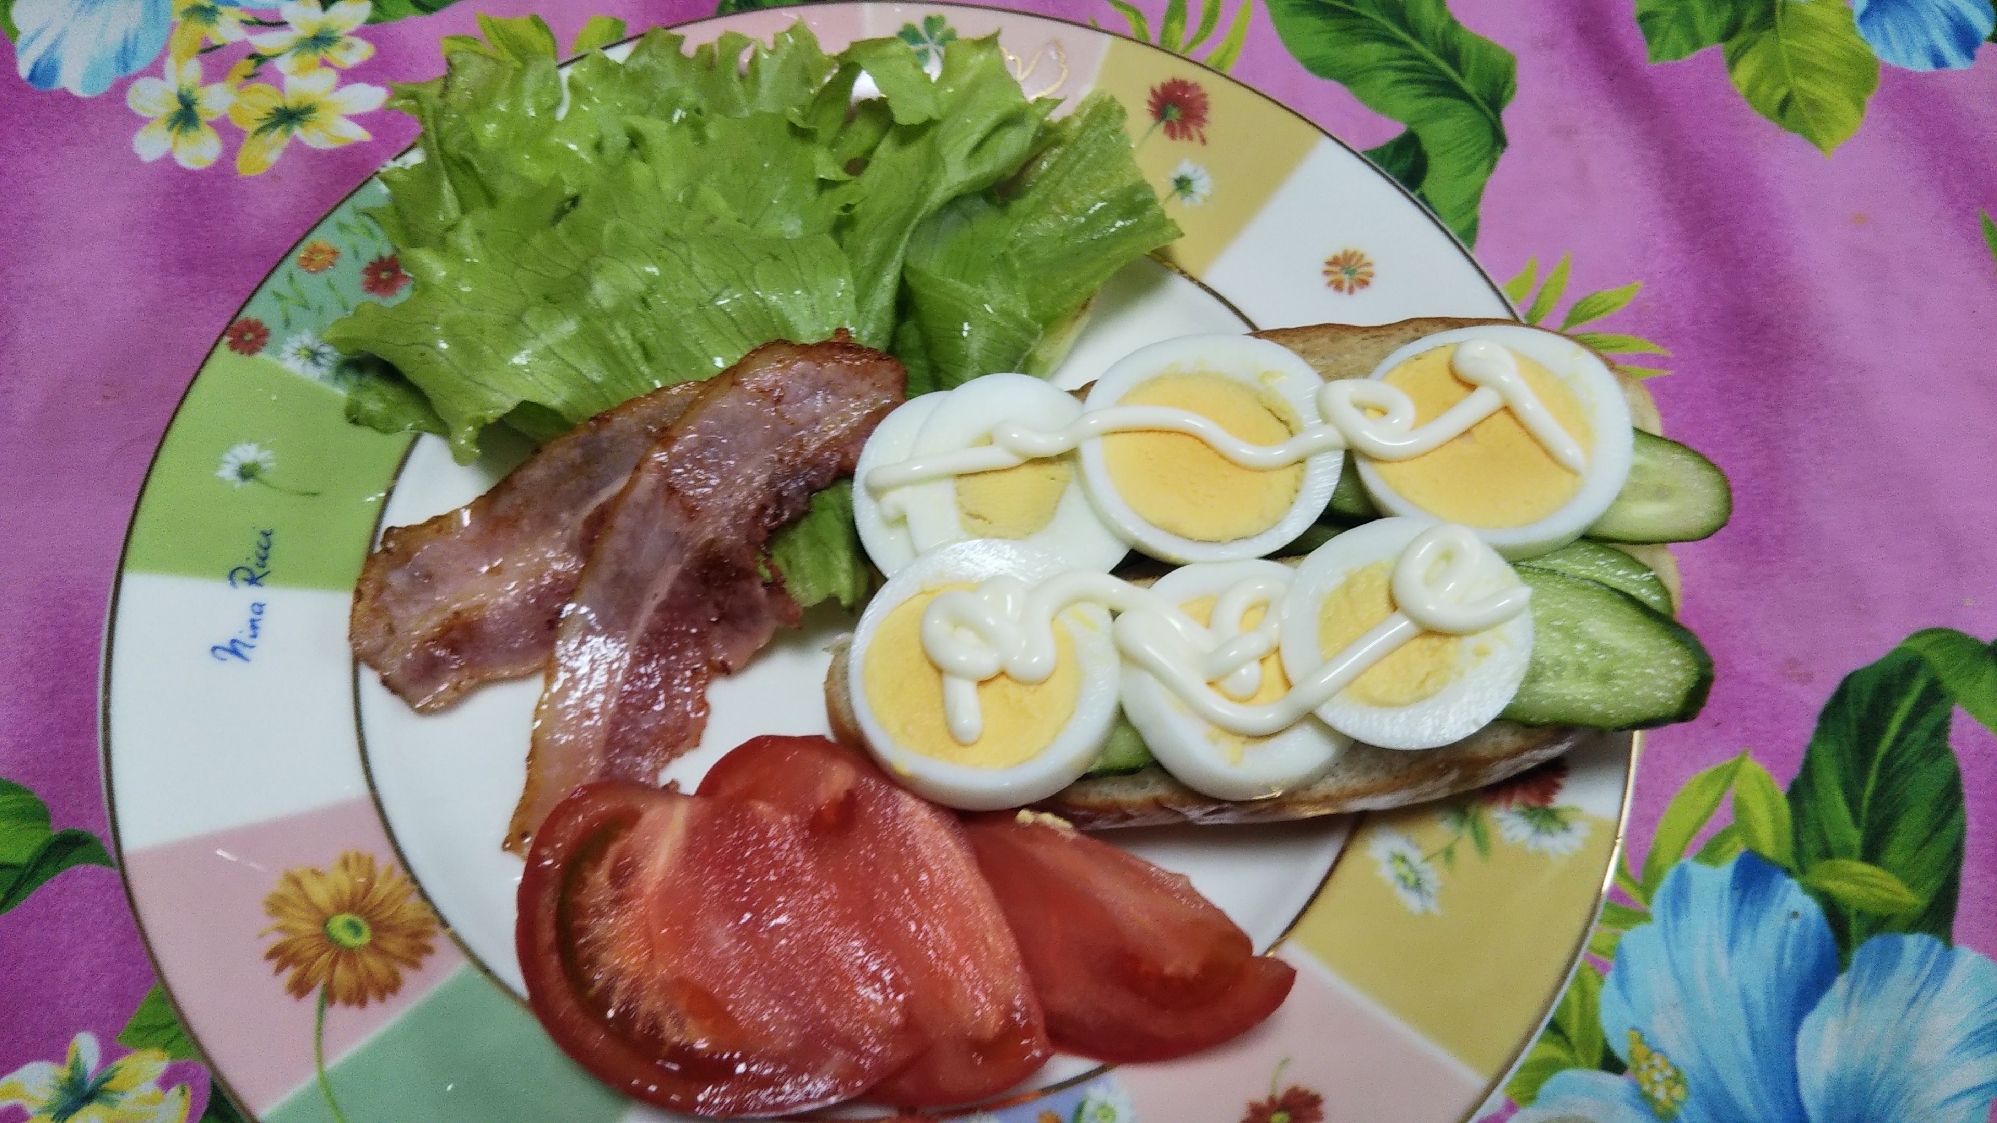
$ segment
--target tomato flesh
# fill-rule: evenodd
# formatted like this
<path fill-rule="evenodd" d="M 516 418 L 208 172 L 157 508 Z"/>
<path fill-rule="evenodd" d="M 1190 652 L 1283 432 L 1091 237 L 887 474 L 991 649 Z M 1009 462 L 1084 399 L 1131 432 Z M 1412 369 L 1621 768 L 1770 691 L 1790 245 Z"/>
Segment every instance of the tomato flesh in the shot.
<path fill-rule="evenodd" d="M 1059 1049 L 1108 1062 L 1158 1061 L 1183 1056 L 1229 1040 L 1262 1021 L 1282 1003 L 1294 981 L 1294 968 L 1270 956 L 1254 957 L 1248 937 L 1184 878 L 1045 816 L 1000 814 L 969 819 L 964 831 L 1017 940 L 1045 1014 L 1049 1036 Z"/>
<path fill-rule="evenodd" d="M 891 783 L 871 761 L 822 737 L 758 737 L 732 751 L 712 768 L 698 790 L 701 796 L 766 802 L 804 823 L 811 848 L 838 883 L 861 889 L 873 932 L 891 949 L 909 981 L 909 1029 L 920 1051 L 910 1064 L 869 1091 L 866 1098 L 898 1106 L 943 1106 L 993 1097 L 1030 1076 L 1053 1052 L 1016 940 L 953 815 Z"/>
<path fill-rule="evenodd" d="M 894 951 L 851 906 L 851 898 L 817 860 L 799 822 L 765 804 L 693 797 L 617 782 L 583 786 L 562 802 L 537 833 L 520 889 L 516 941 L 531 1006 L 559 1045 L 588 1070 L 625 1094 L 672 1109 L 723 1117 L 803 1110 L 852 1098 L 908 1064 L 917 1051 L 908 1029 L 909 982 Z"/>

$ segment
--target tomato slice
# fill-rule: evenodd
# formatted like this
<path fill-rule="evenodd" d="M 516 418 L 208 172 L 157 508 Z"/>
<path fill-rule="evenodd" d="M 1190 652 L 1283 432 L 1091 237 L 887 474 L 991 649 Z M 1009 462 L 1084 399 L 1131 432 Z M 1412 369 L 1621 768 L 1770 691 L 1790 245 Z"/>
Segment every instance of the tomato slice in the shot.
<path fill-rule="evenodd" d="M 1181 1056 L 1227 1041 L 1262 1021 L 1282 1003 L 1294 981 L 1294 969 L 1278 959 L 1254 956 L 1249 938 L 1184 878 L 1079 832 L 1052 816 L 1023 813 L 974 817 L 965 824 L 965 833 L 1018 941 L 1057 1048 L 1109 1062 L 1157 1061 Z"/>
<path fill-rule="evenodd" d="M 953 815 L 890 782 L 870 760 L 822 737 L 766 737 L 752 739 L 717 762 L 700 785 L 700 796 L 763 801 L 804 822 L 811 846 L 836 881 L 862 892 L 877 935 L 890 947 L 909 980 L 909 1028 L 922 1049 L 912 1063 L 871 1090 L 866 1098 L 898 1106 L 937 1106 L 965 1103 L 997 1095 L 1031 1075 L 1052 1053 L 1040 1010 L 1014 937 Z"/>
<path fill-rule="evenodd" d="M 582 787 L 561 802 L 537 832 L 520 889 L 516 942 L 532 1008 L 558 1044 L 580 1064 L 619 1091 L 661 1106 L 711 1116 L 763 1115 L 807 1109 L 851 1098 L 907 1065 L 917 1051 L 908 1031 L 908 981 L 892 948 L 873 933 L 815 857 L 799 822 L 764 804 L 692 797 L 613 781 Z"/>

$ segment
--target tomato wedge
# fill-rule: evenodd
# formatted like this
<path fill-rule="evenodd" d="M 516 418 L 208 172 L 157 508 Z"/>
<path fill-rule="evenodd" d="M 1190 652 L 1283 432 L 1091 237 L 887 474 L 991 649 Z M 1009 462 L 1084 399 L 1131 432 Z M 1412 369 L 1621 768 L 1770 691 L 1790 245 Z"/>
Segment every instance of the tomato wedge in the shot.
<path fill-rule="evenodd" d="M 1084 834 L 1051 816 L 1023 812 L 972 817 L 964 831 L 1017 939 L 1045 1015 L 1050 1039 L 1062 1050 L 1109 1062 L 1157 1061 L 1182 1056 L 1231 1039 L 1262 1021 L 1282 1003 L 1294 981 L 1294 969 L 1276 958 L 1254 956 L 1249 938 L 1184 878 Z"/>
<path fill-rule="evenodd" d="M 809 845 L 836 882 L 862 891 L 875 934 L 891 950 L 909 981 L 909 1027 L 921 1050 L 912 1063 L 867 1092 L 867 1099 L 908 1107 L 959 1104 L 995 1096 L 1031 1075 L 1053 1052 L 1016 941 L 953 815 L 891 783 L 870 760 L 821 737 L 765 737 L 755 738 L 729 753 L 712 768 L 700 786 L 699 796 L 754 800 L 779 808 L 805 825 Z"/>
<path fill-rule="evenodd" d="M 660 1106 L 710 1116 L 765 1115 L 813 1108 L 853 1097 L 909 1064 L 917 1049 L 908 1029 L 908 982 L 894 949 L 873 933 L 813 854 L 802 824 L 765 804 L 692 797 L 619 781 L 581 787 L 556 807 L 536 835 L 520 890 L 516 941 L 531 1006 L 557 1043 L 580 1064 L 619 1091 Z"/>

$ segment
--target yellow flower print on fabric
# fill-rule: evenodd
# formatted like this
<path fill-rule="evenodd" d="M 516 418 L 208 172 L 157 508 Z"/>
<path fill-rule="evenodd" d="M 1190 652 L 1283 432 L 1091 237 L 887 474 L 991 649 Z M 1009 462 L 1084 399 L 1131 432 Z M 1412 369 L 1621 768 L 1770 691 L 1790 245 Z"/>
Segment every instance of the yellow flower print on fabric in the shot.
<path fill-rule="evenodd" d="M 278 933 L 281 938 L 264 953 L 278 972 L 290 971 L 285 990 L 295 998 L 304 998 L 323 987 L 326 1000 L 337 1005 L 362 1006 L 400 991 L 403 969 L 415 969 L 431 954 L 438 927 L 434 914 L 414 893 L 414 885 L 393 865 L 378 870 L 374 857 L 361 851 L 342 852 L 330 872 L 311 867 L 288 870 L 263 905 L 274 923 L 264 934 Z"/>
<path fill-rule="evenodd" d="M 101 1049 L 94 1035 L 85 1031 L 72 1040 L 63 1063 L 33 1062 L 0 1079 L 0 1109 L 16 1107 L 27 1111 L 26 1123 L 184 1123 L 189 1107 L 188 1089 L 183 1084 L 164 1091 L 158 1086 L 170 1060 L 162 1050 L 142 1049 L 120 1058 L 100 1070 Z"/>
<path fill-rule="evenodd" d="M 279 11 L 288 26 L 284 29 L 250 37 L 260 54 L 274 58 L 280 71 L 287 76 L 297 77 L 316 73 L 324 64 L 345 69 L 363 62 L 375 52 L 373 44 L 349 34 L 366 22 L 371 10 L 369 0 L 344 0 L 324 9 L 317 0 L 300 0 L 280 5 Z"/>
<path fill-rule="evenodd" d="M 259 175 L 273 165 L 294 136 L 313 148 L 328 149 L 372 138 L 367 130 L 347 119 L 347 115 L 380 108 L 388 92 L 381 87 L 357 84 L 335 89 L 337 78 L 333 71 L 321 68 L 300 77 L 285 77 L 283 91 L 261 82 L 241 87 L 229 112 L 230 119 L 247 134 L 237 157 L 237 171 L 244 175 Z"/>
<path fill-rule="evenodd" d="M 173 11 L 174 26 L 169 42 L 169 54 L 172 59 L 181 60 L 193 58 L 205 45 L 219 46 L 244 40 L 248 36 L 242 22 L 245 10 L 232 4 L 221 4 L 215 0 L 174 0 Z"/>
<path fill-rule="evenodd" d="M 134 136 L 133 149 L 144 161 L 153 162 L 170 152 L 180 166 L 198 170 L 213 164 L 221 152 L 221 141 L 215 129 L 207 123 L 229 110 L 235 94 L 227 83 L 203 84 L 203 71 L 197 58 L 178 61 L 169 58 L 164 79 L 148 76 L 137 79 L 128 89 L 127 99 L 130 109 L 152 120 Z"/>
<path fill-rule="evenodd" d="M 1630 1073 L 1635 1079 L 1640 1095 L 1661 1120 L 1671 1120 L 1677 1116 L 1687 1097 L 1687 1086 L 1683 1074 L 1664 1053 L 1650 1048 L 1637 1030 L 1631 1029 L 1629 1035 Z"/>

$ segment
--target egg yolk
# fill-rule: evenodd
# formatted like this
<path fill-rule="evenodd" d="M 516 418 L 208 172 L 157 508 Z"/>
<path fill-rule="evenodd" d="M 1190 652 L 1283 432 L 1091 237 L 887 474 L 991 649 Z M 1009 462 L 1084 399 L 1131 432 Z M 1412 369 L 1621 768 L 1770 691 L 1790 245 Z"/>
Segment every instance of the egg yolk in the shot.
<path fill-rule="evenodd" d="M 1174 535 L 1201 542 L 1225 542 L 1250 537 L 1277 524 L 1295 501 L 1305 471 L 1302 464 L 1264 471 L 1235 465 L 1193 436 L 1175 433 L 1139 432 L 1107 435 L 1102 444 L 1107 472 L 1118 495 L 1141 519 Z M 1286 403 L 1243 382 L 1210 372 L 1163 374 L 1132 389 L 1117 404 L 1166 406 L 1203 415 L 1243 441 L 1265 445 L 1278 444 L 1295 434 L 1297 425 Z"/>
<path fill-rule="evenodd" d="M 1279 652 L 1272 652 L 1260 661 L 1261 680 L 1257 692 L 1243 704 L 1260 706 L 1276 702 L 1288 692 L 1291 685 L 1283 669 Z M 1209 724 L 1205 734 L 1211 743 L 1229 750 L 1233 763 L 1240 764 L 1247 747 L 1266 741 L 1268 737 L 1249 737 Z M 1218 597 L 1210 595 L 1180 605 L 1181 610 L 1203 625 L 1211 625 L 1211 619 Z M 1242 616 L 1242 629 L 1246 631 L 1259 625 L 1266 614 L 1265 608 L 1257 606 L 1247 610 Z M 1190 715 L 1175 695 L 1170 695 L 1171 701 Z"/>
<path fill-rule="evenodd" d="M 1053 624 L 1057 654 L 1056 669 L 1044 683 L 1024 684 L 1002 673 L 977 687 L 982 723 L 981 736 L 969 745 L 959 743 L 948 730 L 943 704 L 942 674 L 925 653 L 920 638 L 921 619 L 928 605 L 943 588 L 915 595 L 887 614 L 867 650 L 862 665 L 863 684 L 873 713 L 893 741 L 920 755 L 963 766 L 997 769 L 1020 764 L 1044 751 L 1074 716 L 1083 680 L 1067 626 L 1057 617 Z"/>
<path fill-rule="evenodd" d="M 1026 539 L 1046 528 L 1053 520 L 1062 497 L 1072 483 L 1074 469 L 1069 456 L 1032 460 L 1011 468 L 957 476 L 955 483 L 955 494 L 961 527 L 974 538 Z M 976 442 L 982 446 L 991 443 L 988 436 Z"/>
<path fill-rule="evenodd" d="M 1389 488 L 1422 510 L 1443 521 L 1484 528 L 1523 526 L 1547 517 L 1568 503 L 1582 487 L 1582 477 L 1560 465 L 1508 409 L 1502 409 L 1433 452 L 1402 461 L 1375 461 L 1372 465 Z M 1425 351 L 1393 368 L 1384 380 L 1408 394 L 1416 408 L 1417 424 L 1425 424 L 1471 394 L 1475 388 L 1457 378 L 1450 365 L 1454 344 Z M 1560 426 L 1586 450 L 1592 449 L 1592 435 L 1582 402 L 1574 391 L 1539 364 L 1514 352 L 1522 378 Z"/>
<path fill-rule="evenodd" d="M 1434 696 L 1456 678 L 1462 636 L 1424 632 L 1374 665 L 1341 692 L 1341 698 L 1358 704 L 1381 707 L 1405 706 Z M 1319 649 L 1325 659 L 1331 659 L 1395 612 L 1390 587 L 1393 562 L 1381 561 L 1355 570 L 1321 602 L 1319 617 Z"/>

